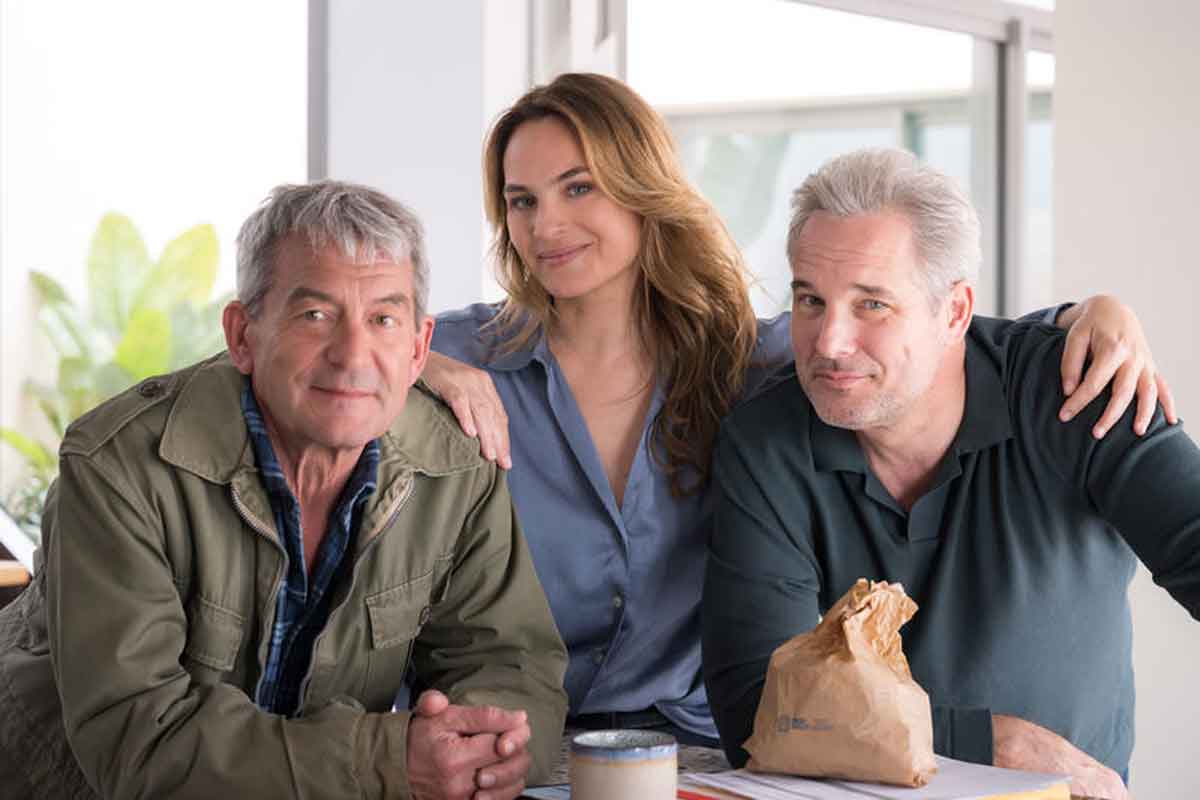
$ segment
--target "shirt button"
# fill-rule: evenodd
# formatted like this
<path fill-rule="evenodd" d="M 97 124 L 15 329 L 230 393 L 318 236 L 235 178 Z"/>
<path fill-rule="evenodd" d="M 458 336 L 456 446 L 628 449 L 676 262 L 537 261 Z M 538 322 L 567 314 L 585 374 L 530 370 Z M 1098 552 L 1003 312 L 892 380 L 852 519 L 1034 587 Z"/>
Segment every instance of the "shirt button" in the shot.
<path fill-rule="evenodd" d="M 612 599 L 612 604 L 614 608 L 619 610 L 623 607 L 624 603 L 623 597 L 619 594 L 615 594 Z"/>
<path fill-rule="evenodd" d="M 606 654 L 604 650 L 596 650 L 593 654 L 592 659 L 594 663 L 598 666 L 602 664 L 605 658 Z"/>

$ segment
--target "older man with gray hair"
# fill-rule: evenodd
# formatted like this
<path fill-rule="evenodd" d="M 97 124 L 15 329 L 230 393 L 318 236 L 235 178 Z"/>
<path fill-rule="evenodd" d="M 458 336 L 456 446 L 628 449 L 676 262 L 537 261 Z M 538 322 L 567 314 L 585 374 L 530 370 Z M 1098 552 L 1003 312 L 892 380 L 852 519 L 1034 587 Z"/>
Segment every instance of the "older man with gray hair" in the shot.
<path fill-rule="evenodd" d="M 5 796 L 407 798 L 513 798 L 528 776 L 544 776 L 556 754 L 566 706 L 561 682 L 567 660 L 518 526 L 503 475 L 417 381 L 428 354 L 434 321 L 425 314 L 428 273 L 418 220 L 395 201 L 364 186 L 326 181 L 276 189 L 238 234 L 238 297 L 223 312 L 228 351 L 178 373 L 146 380 L 72 424 L 61 446 L 61 472 L 45 511 L 45 564 L 23 596 L 0 616 L 0 746 Z M 408 674 L 425 690 L 412 712 L 392 705 Z"/>
<path fill-rule="evenodd" d="M 1194 617 L 1200 617 L 1200 449 L 1159 411 L 1142 437 L 1132 429 L 1133 410 L 1101 440 L 1093 434 L 1105 403 L 1098 399 L 1064 425 L 1058 418 L 1064 397 L 1056 388 L 1065 335 L 1048 324 L 973 318 L 972 274 L 980 259 L 977 214 L 953 181 L 900 150 L 865 150 L 830 160 L 795 192 L 788 251 L 792 271 L 794 376 L 735 411 L 722 428 L 714 471 L 717 499 L 703 604 L 704 670 L 715 718 L 730 759 L 741 764 L 772 651 L 807 629 L 860 577 L 901 582 L 921 608 L 902 633 L 912 672 L 931 697 L 936 751 L 951 757 L 1072 776 L 1074 793 L 1123 799 L 1133 741 L 1133 689 L 1128 585 L 1138 558 Z M 796 730 L 796 748 L 812 732 Z"/>

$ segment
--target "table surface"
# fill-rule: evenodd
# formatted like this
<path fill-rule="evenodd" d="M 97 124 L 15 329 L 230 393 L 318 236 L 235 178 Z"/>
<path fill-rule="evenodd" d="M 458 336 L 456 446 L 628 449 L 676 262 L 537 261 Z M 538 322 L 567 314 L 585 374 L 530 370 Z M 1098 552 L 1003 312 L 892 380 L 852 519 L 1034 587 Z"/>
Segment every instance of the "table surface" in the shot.
<path fill-rule="evenodd" d="M 680 745 L 677 752 L 679 772 L 703 773 L 724 771 L 731 768 L 722 749 Z M 560 741 L 560 748 L 557 760 L 551 772 L 549 784 L 564 784 L 569 782 L 568 760 L 571 738 L 583 730 L 567 729 Z M 734 797 L 720 791 L 705 788 L 705 794 L 727 797 Z M 1071 800 L 1091 800 L 1075 795 L 1070 795 Z"/>

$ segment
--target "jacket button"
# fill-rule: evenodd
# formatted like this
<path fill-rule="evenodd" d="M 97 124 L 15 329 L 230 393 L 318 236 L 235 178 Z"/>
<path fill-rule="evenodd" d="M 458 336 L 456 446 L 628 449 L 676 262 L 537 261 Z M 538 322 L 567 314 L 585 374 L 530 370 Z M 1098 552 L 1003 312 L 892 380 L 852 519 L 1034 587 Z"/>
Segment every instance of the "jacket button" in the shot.
<path fill-rule="evenodd" d="M 419 625 L 424 626 L 429 620 L 431 616 L 431 609 L 429 606 L 425 606 L 422 610 L 419 617 Z"/>
<path fill-rule="evenodd" d="M 161 382 L 156 380 L 149 380 L 142 383 L 138 388 L 138 393 L 145 398 L 151 398 L 159 396 L 163 391 L 163 387 Z"/>

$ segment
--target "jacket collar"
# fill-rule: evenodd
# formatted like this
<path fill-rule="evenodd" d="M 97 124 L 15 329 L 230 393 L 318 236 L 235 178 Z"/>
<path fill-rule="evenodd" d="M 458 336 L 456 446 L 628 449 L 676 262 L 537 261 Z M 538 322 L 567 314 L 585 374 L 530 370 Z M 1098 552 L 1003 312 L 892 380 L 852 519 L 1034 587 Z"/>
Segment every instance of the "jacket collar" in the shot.
<path fill-rule="evenodd" d="M 244 378 L 224 352 L 172 377 L 172 388 L 178 387 L 159 447 L 159 455 L 164 461 L 212 482 L 229 484 L 240 470 L 256 470 L 255 461 L 239 400 Z M 478 442 L 459 432 L 450 416 L 428 388 L 419 381 L 409 392 L 404 411 L 380 439 L 380 484 L 385 485 L 399 473 L 415 471 L 430 475 L 447 475 L 475 468 L 480 464 Z"/>

